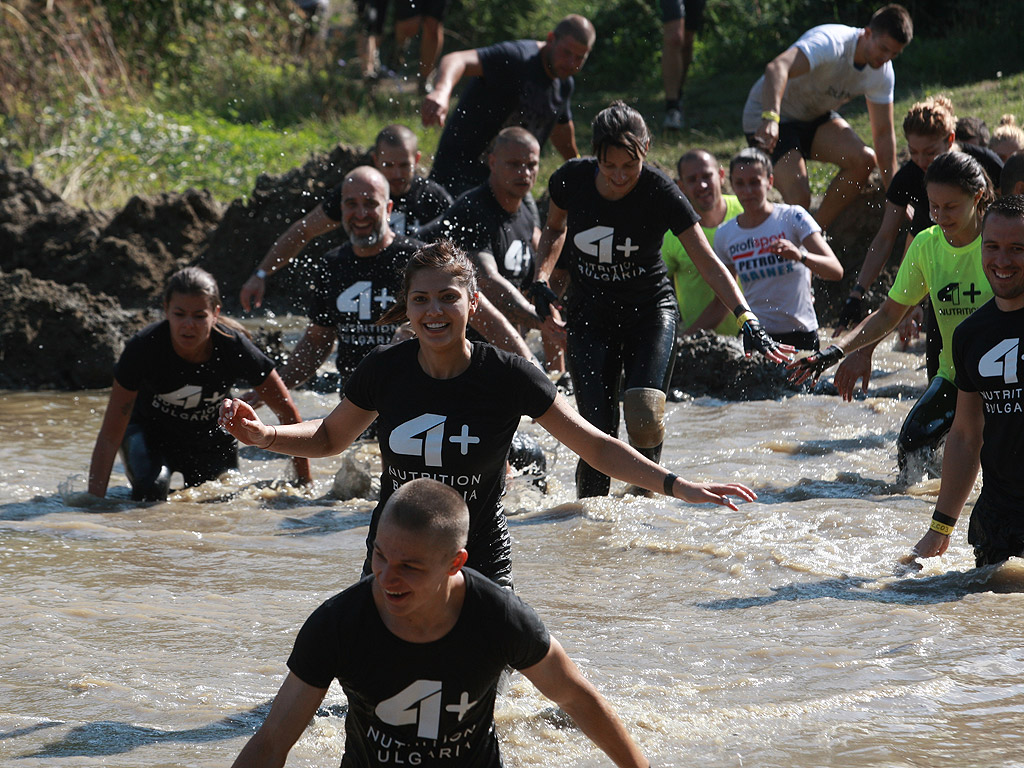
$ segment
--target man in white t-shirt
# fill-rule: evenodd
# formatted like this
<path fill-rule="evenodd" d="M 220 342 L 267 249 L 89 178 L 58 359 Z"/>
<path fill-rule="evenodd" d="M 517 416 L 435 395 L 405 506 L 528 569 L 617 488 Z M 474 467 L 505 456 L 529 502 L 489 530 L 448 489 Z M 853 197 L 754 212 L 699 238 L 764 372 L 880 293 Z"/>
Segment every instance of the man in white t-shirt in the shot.
<path fill-rule="evenodd" d="M 814 218 L 825 230 L 864 187 L 876 163 L 887 187 L 897 168 L 893 110 L 894 72 L 891 62 L 913 38 L 911 15 L 901 5 L 891 4 L 876 11 L 865 29 L 829 24 L 812 28 L 766 66 L 764 75 L 753 85 L 744 108 L 742 124 L 750 145 L 769 151 L 775 166 L 775 183 L 785 202 L 810 208 L 810 193 L 805 159 L 837 164 L 841 171 L 834 177 Z M 866 98 L 874 148 L 868 148 L 836 110 L 859 94 Z"/>

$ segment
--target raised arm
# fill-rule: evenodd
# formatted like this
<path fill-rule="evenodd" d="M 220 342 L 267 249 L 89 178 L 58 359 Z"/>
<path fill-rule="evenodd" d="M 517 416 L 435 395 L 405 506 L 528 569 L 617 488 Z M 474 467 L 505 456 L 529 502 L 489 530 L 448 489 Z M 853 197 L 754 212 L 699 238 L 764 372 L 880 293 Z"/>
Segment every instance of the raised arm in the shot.
<path fill-rule="evenodd" d="M 959 390 L 953 423 L 946 439 L 942 465 L 942 481 L 935 509 L 936 517 L 944 516 L 949 526 L 954 526 L 960 515 L 964 505 L 974 486 L 980 466 L 980 452 L 983 441 L 984 418 L 982 398 L 979 393 Z M 921 557 L 931 557 L 943 554 L 948 547 L 951 533 L 943 534 L 931 528 L 912 550 L 914 554 Z"/>
<path fill-rule="evenodd" d="M 534 684 L 541 693 L 559 705 L 573 720 L 587 737 L 606 754 L 620 768 L 649 768 L 650 763 L 626 731 L 620 719 L 610 705 L 578 669 L 555 638 L 551 638 L 549 651 L 540 662 L 521 671 Z"/>
<path fill-rule="evenodd" d="M 501 273 L 492 254 L 484 250 L 470 255 L 478 269 L 478 278 L 482 292 L 487 295 L 491 302 L 508 316 L 513 322 L 533 328 L 539 328 L 543 324 L 533 306 L 513 284 Z"/>
<path fill-rule="evenodd" d="M 551 406 L 537 421 L 544 428 L 598 471 L 628 483 L 693 503 L 714 503 L 737 509 L 728 496 L 732 495 L 750 501 L 756 500 L 756 493 L 739 483 L 720 484 L 688 482 L 643 456 L 629 445 L 600 431 L 570 407 L 566 400 L 559 394 Z"/>
<path fill-rule="evenodd" d="M 766 65 L 762 91 L 761 103 L 763 112 L 780 115 L 782 99 L 788 80 L 804 75 L 810 71 L 810 63 L 805 54 L 793 45 Z M 770 117 L 763 118 L 754 136 L 765 151 L 771 153 L 779 139 L 779 121 Z"/>
<path fill-rule="evenodd" d="M 456 84 L 464 77 L 483 76 L 483 69 L 476 48 L 450 53 L 444 56 L 439 63 L 437 77 L 433 91 L 426 96 L 421 107 L 421 118 L 424 126 L 436 125 L 443 126 L 449 110 L 451 94 Z"/>
<path fill-rule="evenodd" d="M 101 427 L 92 454 L 88 479 L 88 493 L 101 498 L 105 496 L 113 464 L 126 430 L 138 392 L 126 389 L 114 380 Z"/>
<path fill-rule="evenodd" d="M 894 124 L 894 108 L 892 103 L 882 104 L 867 101 L 867 107 L 877 165 L 881 175 L 884 187 L 888 188 L 897 170 L 897 148 Z"/>
<path fill-rule="evenodd" d="M 233 763 L 231 768 L 280 768 L 284 766 L 289 752 L 312 720 L 328 689 L 316 688 L 307 684 L 293 674 L 289 673 L 274 700 L 267 718 L 259 729 L 247 743 Z"/>
<path fill-rule="evenodd" d="M 278 372 L 274 369 L 263 383 L 256 387 L 256 391 L 260 397 L 277 416 L 281 425 L 300 423 L 302 420 L 298 410 Z M 310 466 L 308 458 L 294 457 L 293 464 L 298 482 L 304 484 L 311 482 Z"/>
<path fill-rule="evenodd" d="M 240 302 L 247 312 L 254 306 L 261 307 L 265 293 L 265 279 L 257 274 L 262 271 L 268 277 L 285 266 L 299 254 L 309 241 L 338 227 L 340 223 L 330 218 L 324 210 L 322 205 L 319 205 L 305 216 L 294 222 L 282 236 L 278 238 L 259 264 L 253 275 L 243 284 L 240 294 Z"/>
<path fill-rule="evenodd" d="M 313 458 L 339 454 L 355 441 L 377 416 L 376 412 L 359 408 L 345 397 L 325 419 L 280 426 L 269 426 L 263 423 L 249 404 L 239 398 L 222 402 L 219 420 L 221 426 L 243 443 L 283 454 Z"/>

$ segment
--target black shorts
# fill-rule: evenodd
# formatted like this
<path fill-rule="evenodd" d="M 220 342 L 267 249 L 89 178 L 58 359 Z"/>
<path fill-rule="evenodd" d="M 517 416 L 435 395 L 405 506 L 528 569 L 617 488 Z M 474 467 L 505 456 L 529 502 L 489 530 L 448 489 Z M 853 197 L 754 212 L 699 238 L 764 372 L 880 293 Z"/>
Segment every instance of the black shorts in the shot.
<path fill-rule="evenodd" d="M 662 22 L 665 23 L 685 18 L 686 29 L 697 33 L 702 30 L 704 25 L 704 13 L 706 5 L 706 0 L 659 0 Z"/>
<path fill-rule="evenodd" d="M 840 119 L 839 112 L 832 111 L 811 121 L 782 120 L 779 127 L 779 139 L 771 155 L 772 163 L 777 163 L 791 150 L 796 149 L 804 159 L 810 159 L 814 137 L 819 127 L 832 120 Z M 749 146 L 759 146 L 753 134 L 748 133 L 746 136 Z"/>
<path fill-rule="evenodd" d="M 401 21 L 418 16 L 425 16 L 443 21 L 449 0 L 394 0 L 394 12 L 396 21 Z"/>
<path fill-rule="evenodd" d="M 363 30 L 366 34 L 373 35 L 382 35 L 387 10 L 388 0 L 357 0 L 356 4 L 358 16 Z"/>
<path fill-rule="evenodd" d="M 798 350 L 805 351 L 818 351 L 820 348 L 820 343 L 817 331 L 795 331 L 784 333 L 769 333 L 772 339 L 781 344 L 786 344 L 792 346 Z"/>

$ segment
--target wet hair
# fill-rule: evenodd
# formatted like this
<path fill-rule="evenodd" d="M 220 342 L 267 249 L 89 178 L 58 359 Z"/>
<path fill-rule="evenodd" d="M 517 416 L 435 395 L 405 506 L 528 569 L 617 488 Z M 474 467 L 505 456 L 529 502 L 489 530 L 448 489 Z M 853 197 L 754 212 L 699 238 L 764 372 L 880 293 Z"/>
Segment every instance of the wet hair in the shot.
<path fill-rule="evenodd" d="M 445 550 L 445 556 L 453 555 L 467 545 L 469 525 L 469 511 L 463 496 L 452 487 L 428 478 L 417 478 L 400 486 L 388 499 L 382 512 L 380 525 L 384 525 L 386 521 L 408 531 L 429 539 Z"/>
<path fill-rule="evenodd" d="M 910 13 L 900 4 L 889 4 L 875 11 L 868 25 L 874 35 L 886 35 L 896 42 L 904 46 L 910 43 L 913 37 L 913 25 Z"/>
<path fill-rule="evenodd" d="M 766 177 L 773 175 L 773 167 L 771 159 L 762 149 L 755 147 L 748 147 L 743 149 L 734 156 L 730 162 L 729 169 L 729 176 L 731 177 L 736 167 L 743 165 L 749 165 L 760 166 Z"/>
<path fill-rule="evenodd" d="M 401 124 L 391 124 L 383 128 L 378 134 L 374 143 L 374 151 L 379 150 L 381 146 L 395 147 L 403 149 L 409 149 L 415 152 L 418 148 L 418 138 L 414 132 L 406 126 Z"/>
<path fill-rule="evenodd" d="M 1002 191 L 1007 194 L 1012 194 L 1015 186 L 1019 183 L 1024 181 L 1024 151 L 1017 151 L 1008 158 L 1004 164 L 1000 176 L 1000 186 Z"/>
<path fill-rule="evenodd" d="M 952 103 L 949 98 L 943 95 L 937 95 L 915 103 L 909 109 L 903 123 L 904 136 L 915 135 L 931 137 L 946 137 L 956 131 L 956 120 Z"/>
<path fill-rule="evenodd" d="M 624 150 L 635 159 L 643 160 L 650 146 L 651 136 L 649 129 L 640 113 L 619 99 L 597 114 L 592 123 L 592 148 L 594 156 L 599 160 L 604 160 L 608 149 L 613 146 Z"/>
<path fill-rule="evenodd" d="M 986 223 L 990 215 L 999 215 L 1007 218 L 1024 220 L 1024 195 L 1017 194 L 1015 195 L 1007 195 L 999 198 L 990 204 L 985 212 L 984 221 Z"/>
<path fill-rule="evenodd" d="M 498 148 L 510 144 L 516 144 L 533 148 L 540 149 L 540 144 L 534 135 L 524 128 L 517 126 L 511 126 L 503 129 L 495 136 L 491 144 L 490 152 L 496 152 Z"/>
<path fill-rule="evenodd" d="M 694 148 L 683 154 L 678 160 L 676 164 L 677 175 L 682 176 L 681 166 L 687 162 L 698 161 L 703 162 L 706 158 L 710 158 L 717 165 L 717 158 L 707 150 L 699 148 Z"/>
<path fill-rule="evenodd" d="M 163 294 L 163 305 L 166 311 L 173 294 L 179 294 L 190 296 L 201 296 L 205 297 L 211 310 L 218 310 L 223 306 L 218 284 L 212 274 L 197 266 L 190 266 L 182 269 L 172 274 L 167 283 Z M 218 319 L 215 328 L 224 334 L 226 329 L 230 329 L 240 332 L 251 339 L 251 334 L 239 322 L 221 315 Z"/>
<path fill-rule="evenodd" d="M 471 296 L 478 291 L 476 268 L 465 252 L 449 240 L 442 239 L 434 243 L 426 245 L 416 251 L 408 261 L 404 271 L 403 284 L 396 302 L 384 312 L 376 322 L 377 325 L 386 325 L 404 322 L 407 318 L 406 314 L 408 294 L 412 280 L 417 273 L 424 270 L 435 270 L 445 272 L 452 276 L 456 283 L 465 288 Z"/>
<path fill-rule="evenodd" d="M 587 18 L 577 14 L 570 14 L 561 20 L 555 27 L 553 31 L 553 36 L 556 41 L 568 36 L 591 49 L 596 41 L 596 31 L 593 25 Z"/>
<path fill-rule="evenodd" d="M 1016 147 L 1015 152 L 1024 149 L 1024 130 L 1016 122 L 1016 117 L 1012 114 L 1005 114 L 1001 117 L 999 126 L 993 131 L 989 143 L 989 147 L 995 151 L 994 147 L 997 143 L 1012 142 Z"/>
<path fill-rule="evenodd" d="M 958 151 L 950 151 L 938 155 L 932 162 L 925 174 L 925 187 L 932 183 L 945 184 L 959 189 L 964 193 L 972 196 L 982 191 L 977 207 L 978 213 L 983 213 L 994 198 L 992 183 L 982 166 L 969 155 Z"/>
<path fill-rule="evenodd" d="M 968 116 L 959 118 L 956 123 L 955 136 L 957 141 L 975 144 L 982 147 L 987 147 L 990 137 L 990 132 L 984 120 L 978 117 Z"/>

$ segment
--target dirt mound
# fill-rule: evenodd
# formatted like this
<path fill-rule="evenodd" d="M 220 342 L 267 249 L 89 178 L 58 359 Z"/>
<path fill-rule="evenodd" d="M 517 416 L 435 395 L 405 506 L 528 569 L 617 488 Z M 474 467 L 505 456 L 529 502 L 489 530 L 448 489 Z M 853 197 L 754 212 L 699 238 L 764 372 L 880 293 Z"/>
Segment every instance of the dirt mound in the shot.
<path fill-rule="evenodd" d="M 709 396 L 726 400 L 756 400 L 777 399 L 805 390 L 789 383 L 783 366 L 768 362 L 759 353 L 746 358 L 740 339 L 721 336 L 709 331 L 705 331 L 690 337 L 676 339 L 677 356 L 670 386 L 670 399 L 677 401 L 693 397 Z"/>
<path fill-rule="evenodd" d="M 73 389 L 106 387 L 111 384 L 114 365 L 127 339 L 140 328 L 159 317 L 156 312 L 144 313 L 126 310 L 113 298 L 96 294 L 86 285 L 78 284 L 67 286 L 33 277 L 27 270 L 18 270 L 10 274 L 0 273 L 0 295 L 4 296 L 3 310 L 0 314 L 0 388 L 50 388 Z"/>
<path fill-rule="evenodd" d="M 327 192 L 342 181 L 345 174 L 353 168 L 370 162 L 369 156 L 357 150 L 339 145 L 328 155 L 314 155 L 307 163 L 280 176 L 261 175 L 248 201 L 236 199 L 228 209 L 198 264 L 217 276 L 221 288 L 225 309 L 230 312 L 240 311 L 238 296 L 241 287 L 276 240 L 291 224 L 320 204 Z M 310 241 L 299 257 L 286 269 L 269 278 L 264 308 L 280 312 L 292 311 L 303 313 L 312 258 L 342 243 L 344 236 L 340 229 Z"/>

